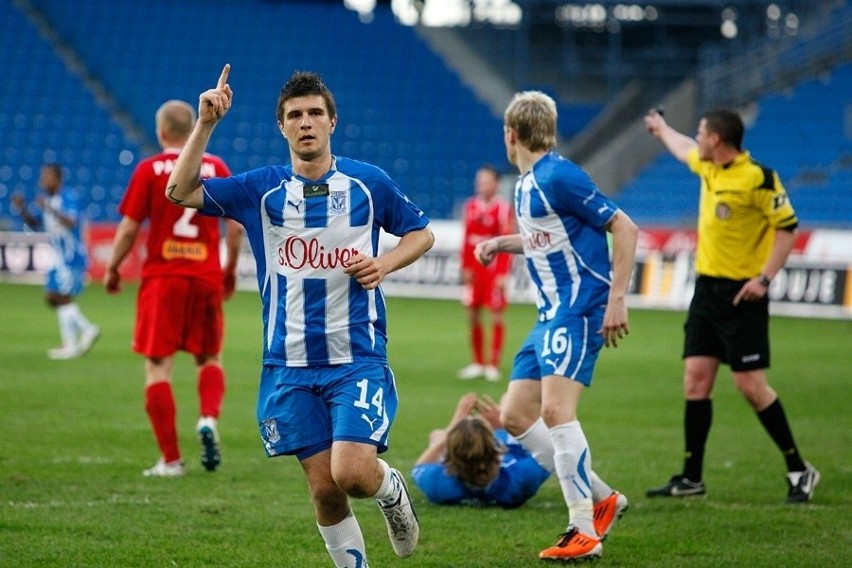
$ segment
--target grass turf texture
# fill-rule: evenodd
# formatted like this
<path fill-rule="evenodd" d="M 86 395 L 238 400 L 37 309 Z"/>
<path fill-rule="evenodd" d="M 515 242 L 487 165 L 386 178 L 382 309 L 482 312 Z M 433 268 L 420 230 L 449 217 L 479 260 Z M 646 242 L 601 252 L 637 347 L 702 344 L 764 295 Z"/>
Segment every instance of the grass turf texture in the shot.
<path fill-rule="evenodd" d="M 159 457 L 143 410 L 142 359 L 130 351 L 135 292 L 131 287 L 117 297 L 107 297 L 100 286 L 91 285 L 79 301 L 84 312 L 102 327 L 102 337 L 89 356 L 73 361 L 49 361 L 44 353 L 59 342 L 54 314 L 42 304 L 40 287 L 1 284 L 0 297 L 0 566 L 331 566 L 316 528 L 301 469 L 293 458 L 265 459 L 253 416 L 261 341 L 259 301 L 254 293 L 238 293 L 227 305 L 226 367 L 228 387 L 221 423 L 223 465 L 215 474 L 202 471 L 194 429 L 197 413 L 194 370 L 189 355 L 178 355 L 174 376 L 181 446 L 189 471 L 183 479 L 149 479 L 140 474 Z M 580 412 L 598 473 L 630 498 L 630 509 L 605 544 L 602 562 L 608 566 L 828 566 L 846 563 L 852 552 L 849 509 L 852 492 L 849 448 L 852 443 L 849 404 L 851 322 L 776 318 L 772 320 L 773 364 L 769 379 L 780 393 L 804 456 L 819 468 L 823 476 L 812 505 L 786 506 L 783 459 L 731 382 L 726 368 L 721 371 L 714 398 L 714 422 L 706 457 L 707 498 L 694 500 L 645 499 L 645 489 L 661 484 L 680 468 L 682 403 L 680 357 L 682 313 L 633 310 L 630 335 L 618 349 L 603 352 L 592 388 L 585 393 Z M 556 481 L 551 478 L 525 507 L 512 511 L 432 506 L 412 487 L 423 530 L 416 555 L 403 561 L 393 555 L 379 511 L 371 500 L 353 501 L 373 566 L 446 567 L 538 566 L 538 550 L 552 544 L 568 519 Z M 391 298 L 389 302 L 390 350 L 401 400 L 386 459 L 407 475 L 431 429 L 447 423 L 458 397 L 469 389 L 499 397 L 507 384 L 455 380 L 455 371 L 468 362 L 466 323 L 459 303 Z M 533 306 L 513 305 L 507 313 L 507 340 L 504 373 L 533 318 Z"/>

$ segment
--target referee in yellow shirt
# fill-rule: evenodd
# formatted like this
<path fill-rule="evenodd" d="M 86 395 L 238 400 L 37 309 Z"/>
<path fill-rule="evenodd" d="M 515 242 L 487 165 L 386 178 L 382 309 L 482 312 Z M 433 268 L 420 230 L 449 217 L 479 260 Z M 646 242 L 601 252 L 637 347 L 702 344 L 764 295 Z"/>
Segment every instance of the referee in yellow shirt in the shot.
<path fill-rule="evenodd" d="M 661 487 L 648 490 L 648 497 L 705 495 L 706 490 L 702 475 L 704 451 L 712 420 L 711 394 L 720 364 L 730 365 L 738 389 L 757 413 L 759 419 L 784 456 L 787 468 L 788 503 L 808 502 L 820 477 L 819 472 L 801 457 L 777 393 L 768 384 L 765 371 L 770 364 L 768 290 L 771 280 L 783 266 L 794 244 L 798 220 L 776 171 L 757 163 L 742 147 L 744 127 L 739 114 L 721 109 L 708 112 L 700 121 L 695 140 L 668 126 L 660 112 L 652 111 L 644 118 L 648 131 L 663 143 L 673 155 L 701 179 L 696 262 L 697 279 L 685 326 L 684 359 L 684 389 L 686 401 L 684 418 L 685 454 L 683 471 Z"/>

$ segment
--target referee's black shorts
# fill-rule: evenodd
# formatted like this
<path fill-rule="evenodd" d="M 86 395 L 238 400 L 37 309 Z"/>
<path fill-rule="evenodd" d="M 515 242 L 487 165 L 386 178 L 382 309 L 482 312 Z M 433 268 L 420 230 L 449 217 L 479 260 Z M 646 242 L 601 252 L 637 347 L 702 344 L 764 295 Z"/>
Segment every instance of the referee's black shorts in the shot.
<path fill-rule="evenodd" d="M 737 306 L 733 306 L 733 300 L 746 281 L 702 276 L 698 276 L 685 325 L 685 338 L 683 356 L 707 356 L 717 358 L 729 365 L 734 372 L 768 368 L 770 363 L 768 295 L 758 301 L 741 300 Z"/>

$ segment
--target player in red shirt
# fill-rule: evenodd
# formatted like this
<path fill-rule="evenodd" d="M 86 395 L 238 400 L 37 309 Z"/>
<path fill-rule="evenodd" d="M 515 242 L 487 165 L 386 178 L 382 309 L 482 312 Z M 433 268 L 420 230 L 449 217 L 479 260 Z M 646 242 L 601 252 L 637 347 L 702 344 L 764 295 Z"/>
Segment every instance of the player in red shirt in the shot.
<path fill-rule="evenodd" d="M 465 202 L 463 211 L 464 233 L 461 262 L 463 291 L 462 304 L 466 307 L 470 328 L 473 362 L 457 372 L 460 379 L 472 379 L 484 375 L 488 381 L 500 380 L 499 370 L 504 339 L 504 326 L 503 313 L 507 305 L 505 289 L 507 277 L 511 267 L 511 255 L 504 253 L 499 254 L 494 262 L 485 267 L 474 257 L 474 247 L 480 242 L 489 238 L 514 233 L 514 214 L 511 206 L 499 193 L 499 172 L 493 166 L 485 165 L 477 170 L 475 178 L 475 195 Z M 486 362 L 484 354 L 484 335 L 481 311 L 483 307 L 490 309 L 492 331 L 490 357 Z"/>
<path fill-rule="evenodd" d="M 227 266 L 220 265 L 220 220 L 198 215 L 197 210 L 179 207 L 165 198 L 165 187 L 178 155 L 193 129 L 196 119 L 195 109 L 185 102 L 173 100 L 163 104 L 156 113 L 156 130 L 162 152 L 140 162 L 133 174 L 119 208 L 122 218 L 114 239 L 112 256 L 104 276 L 104 286 L 109 293 L 119 293 L 121 286 L 120 265 L 132 248 L 143 222 L 148 221 L 147 253 L 142 270 L 142 282 L 139 289 L 133 349 L 145 357 L 145 405 L 161 454 L 157 464 L 143 472 L 144 476 L 167 477 L 183 475 L 186 471 L 178 446 L 175 402 L 171 385 L 174 355 L 179 349 L 194 355 L 198 373 L 197 389 L 200 401 L 200 416 L 196 430 L 202 445 L 202 466 L 213 472 L 220 463 L 219 438 L 217 424 L 225 389 L 225 375 L 219 359 L 223 338 L 223 303 L 234 291 L 236 266 L 243 228 L 231 220 L 227 226 Z M 201 178 L 230 176 L 230 170 L 219 157 L 205 154 L 199 174 Z"/>

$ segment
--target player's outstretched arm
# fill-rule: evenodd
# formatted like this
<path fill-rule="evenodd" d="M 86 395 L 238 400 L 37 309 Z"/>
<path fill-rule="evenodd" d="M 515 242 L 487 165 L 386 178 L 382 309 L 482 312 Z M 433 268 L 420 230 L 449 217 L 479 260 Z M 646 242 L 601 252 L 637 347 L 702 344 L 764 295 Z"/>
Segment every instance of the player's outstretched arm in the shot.
<path fill-rule="evenodd" d="M 215 126 L 223 118 L 230 108 L 233 94 L 227 82 L 231 65 L 226 64 L 219 77 L 216 88 L 207 90 L 200 95 L 198 112 L 199 117 L 194 129 L 179 156 L 166 187 L 166 197 L 174 203 L 184 207 L 199 208 L 203 207 L 203 195 L 200 174 L 202 159 Z"/>
<path fill-rule="evenodd" d="M 480 263 L 486 266 L 493 262 L 499 252 L 505 252 L 513 254 L 519 254 L 523 253 L 523 243 L 520 234 L 512 234 L 493 237 L 477 244 L 474 250 L 474 255 Z"/>
<path fill-rule="evenodd" d="M 661 113 L 657 109 L 653 109 L 643 118 L 648 131 L 662 142 L 675 158 L 684 163 L 686 162 L 688 153 L 697 143 L 694 139 L 678 132 L 668 124 Z"/>

